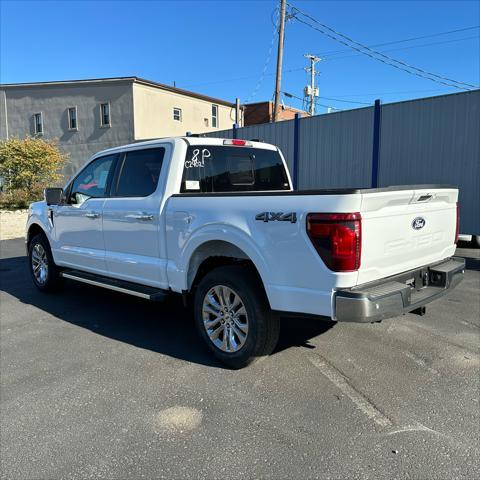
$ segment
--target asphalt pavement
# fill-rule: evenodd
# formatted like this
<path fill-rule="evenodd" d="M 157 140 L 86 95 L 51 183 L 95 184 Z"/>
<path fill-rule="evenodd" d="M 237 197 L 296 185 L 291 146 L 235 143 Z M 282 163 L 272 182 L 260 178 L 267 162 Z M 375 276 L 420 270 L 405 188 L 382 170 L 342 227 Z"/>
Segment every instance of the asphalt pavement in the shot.
<path fill-rule="evenodd" d="M 280 343 L 275 354 L 241 371 L 228 371 L 213 359 L 197 337 L 192 320 L 176 298 L 162 305 L 69 281 L 62 294 L 48 295 L 39 293 L 30 281 L 22 240 L 2 241 L 0 265 L 0 461 L 1 479 L 168 478 L 366 478 L 377 479 L 406 478 L 480 478 L 480 354 L 480 251 L 460 248 L 458 254 L 469 257 L 464 282 L 447 296 L 429 305 L 425 316 L 407 315 L 373 324 L 335 324 L 326 320 L 283 319 Z"/>

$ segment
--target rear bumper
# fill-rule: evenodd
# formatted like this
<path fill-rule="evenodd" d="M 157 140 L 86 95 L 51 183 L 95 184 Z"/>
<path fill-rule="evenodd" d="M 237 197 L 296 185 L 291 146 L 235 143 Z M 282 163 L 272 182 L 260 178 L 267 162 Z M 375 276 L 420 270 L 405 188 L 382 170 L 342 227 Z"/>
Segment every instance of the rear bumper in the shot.
<path fill-rule="evenodd" d="M 444 295 L 459 284 L 464 277 L 465 262 L 463 258 L 453 257 L 440 263 L 429 265 L 375 282 L 348 289 L 337 290 L 334 295 L 335 320 L 349 322 L 373 322 L 403 314 L 424 306 L 428 303 Z"/>

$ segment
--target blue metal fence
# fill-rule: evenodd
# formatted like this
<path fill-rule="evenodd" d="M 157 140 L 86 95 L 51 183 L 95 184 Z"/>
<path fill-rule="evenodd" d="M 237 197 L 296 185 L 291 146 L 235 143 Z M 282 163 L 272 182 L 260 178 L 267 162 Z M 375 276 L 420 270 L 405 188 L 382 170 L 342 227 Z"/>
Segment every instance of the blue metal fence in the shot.
<path fill-rule="evenodd" d="M 466 92 L 388 104 L 383 104 L 377 99 L 372 107 L 319 115 L 274 123 L 255 125 L 205 134 L 214 137 L 250 139 L 254 138 L 277 145 L 285 156 L 295 189 L 383 186 L 404 184 L 437 183 L 457 185 L 460 189 L 461 215 L 461 232 L 480 235 L 480 90 Z"/>

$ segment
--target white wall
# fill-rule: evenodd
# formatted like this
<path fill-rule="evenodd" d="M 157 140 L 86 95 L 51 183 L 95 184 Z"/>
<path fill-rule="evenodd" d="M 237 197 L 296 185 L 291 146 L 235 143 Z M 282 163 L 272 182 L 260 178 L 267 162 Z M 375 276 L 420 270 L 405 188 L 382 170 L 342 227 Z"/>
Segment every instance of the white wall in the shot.
<path fill-rule="evenodd" d="M 231 127 L 235 121 L 235 108 L 218 104 L 218 119 L 217 128 L 212 128 L 212 102 L 173 92 L 168 91 L 142 84 L 134 83 L 133 88 L 134 116 L 134 130 L 135 140 L 184 135 L 188 132 L 196 133 L 220 131 Z M 173 107 L 181 108 L 182 112 L 182 121 L 173 120 Z M 207 127 L 204 119 L 209 121 Z"/>

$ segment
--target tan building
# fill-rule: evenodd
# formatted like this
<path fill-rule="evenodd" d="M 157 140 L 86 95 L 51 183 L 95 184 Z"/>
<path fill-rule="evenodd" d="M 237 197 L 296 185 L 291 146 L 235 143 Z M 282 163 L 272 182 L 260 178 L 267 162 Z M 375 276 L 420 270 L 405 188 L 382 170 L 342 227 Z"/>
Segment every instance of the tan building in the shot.
<path fill-rule="evenodd" d="M 257 124 L 268 123 L 273 121 L 273 115 L 274 105 L 272 101 L 265 101 L 263 102 L 259 102 L 247 104 L 243 106 L 244 112 L 244 124 L 245 126 Z M 309 116 L 307 112 L 280 104 L 277 119 L 278 121 L 294 119 L 296 113 L 299 113 L 302 117 Z"/>
<path fill-rule="evenodd" d="M 0 138 L 16 137 L 21 138 L 37 135 L 47 139 L 57 139 L 61 149 L 70 154 L 70 160 L 65 171 L 67 175 L 73 172 L 93 154 L 103 149 L 146 139 L 184 135 L 188 132 L 195 133 L 212 132 L 231 128 L 236 120 L 235 104 L 230 102 L 147 80 L 135 77 L 11 84 L 0 85 Z M 240 126 L 244 124 L 241 117 L 238 122 Z"/>

